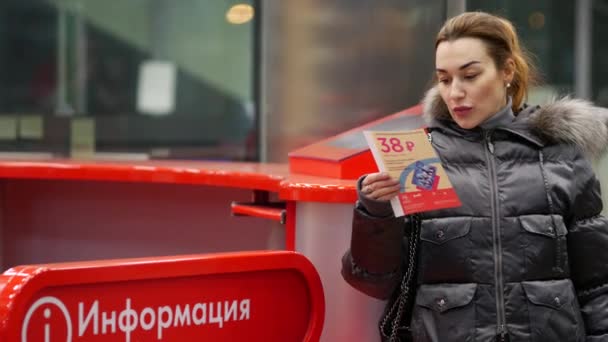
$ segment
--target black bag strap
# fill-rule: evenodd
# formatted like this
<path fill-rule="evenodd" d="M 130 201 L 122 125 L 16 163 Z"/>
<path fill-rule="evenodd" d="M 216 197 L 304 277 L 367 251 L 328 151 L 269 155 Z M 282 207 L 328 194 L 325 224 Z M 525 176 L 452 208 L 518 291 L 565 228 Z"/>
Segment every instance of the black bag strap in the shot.
<path fill-rule="evenodd" d="M 398 331 L 410 331 L 409 319 L 401 326 L 408 303 L 409 296 L 413 293 L 412 288 L 416 285 L 411 283 L 415 277 L 418 243 L 421 227 L 421 220 L 419 215 L 415 214 L 410 216 L 411 235 L 409 241 L 409 258 L 407 268 L 402 278 L 397 298 L 393 302 L 388 304 L 390 307 L 385 313 L 380 322 L 379 326 L 382 340 L 390 342 L 399 342 Z M 390 330 L 386 331 L 390 324 Z"/>

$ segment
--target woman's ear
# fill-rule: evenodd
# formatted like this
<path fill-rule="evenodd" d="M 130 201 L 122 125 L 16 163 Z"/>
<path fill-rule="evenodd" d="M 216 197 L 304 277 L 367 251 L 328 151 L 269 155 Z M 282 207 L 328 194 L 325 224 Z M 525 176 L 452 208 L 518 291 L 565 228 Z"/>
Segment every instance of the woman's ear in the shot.
<path fill-rule="evenodd" d="M 513 59 L 514 58 L 508 58 L 505 62 L 503 70 L 502 69 L 505 84 L 512 83 L 514 78 L 515 72 L 515 63 Z"/>

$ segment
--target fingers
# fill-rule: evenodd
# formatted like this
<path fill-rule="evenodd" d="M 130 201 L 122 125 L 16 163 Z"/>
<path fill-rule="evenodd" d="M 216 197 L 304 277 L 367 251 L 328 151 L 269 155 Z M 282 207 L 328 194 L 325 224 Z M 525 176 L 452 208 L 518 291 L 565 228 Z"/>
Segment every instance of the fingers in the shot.
<path fill-rule="evenodd" d="M 393 191 L 385 194 L 374 199 L 381 201 L 389 201 L 400 193 L 398 189 L 395 191 Z"/>
<path fill-rule="evenodd" d="M 363 187 L 364 186 L 368 185 L 377 181 L 386 180 L 390 179 L 390 177 L 387 173 L 381 172 L 377 172 L 379 173 L 373 173 L 366 176 L 362 183 Z"/>
<path fill-rule="evenodd" d="M 377 173 L 366 176 L 362 184 L 361 192 L 367 197 L 372 199 L 381 200 L 389 200 L 393 197 L 399 193 L 400 185 L 398 181 L 392 179 L 388 174 L 384 173 Z"/>
<path fill-rule="evenodd" d="M 393 194 L 397 194 L 399 192 L 400 186 L 398 182 L 390 180 L 386 181 L 382 181 L 374 183 L 368 186 L 367 196 L 372 198 L 377 199 L 381 197 Z"/>

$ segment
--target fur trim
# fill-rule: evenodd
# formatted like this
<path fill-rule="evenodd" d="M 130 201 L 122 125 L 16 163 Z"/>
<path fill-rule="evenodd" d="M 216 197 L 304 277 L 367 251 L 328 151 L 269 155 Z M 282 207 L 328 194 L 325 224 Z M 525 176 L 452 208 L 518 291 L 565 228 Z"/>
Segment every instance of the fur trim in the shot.
<path fill-rule="evenodd" d="M 425 94 L 422 101 L 423 107 L 423 118 L 425 122 L 428 126 L 432 126 L 436 119 L 447 119 L 451 118 L 447 107 L 440 95 L 437 87 L 431 87 Z"/>
<path fill-rule="evenodd" d="M 527 120 L 533 130 L 545 139 L 552 142 L 574 144 L 580 148 L 588 155 L 593 158 L 598 158 L 608 150 L 608 109 L 595 106 L 589 101 L 566 97 L 554 100 L 539 108 L 529 107 L 525 109 L 518 115 L 518 119 Z M 428 126 L 436 126 L 438 119 L 451 119 L 448 108 L 440 96 L 436 86 L 426 92 L 423 101 L 423 118 Z"/>
<path fill-rule="evenodd" d="M 539 109 L 530 114 L 529 119 L 532 126 L 544 137 L 552 141 L 569 143 L 577 145 L 587 154 L 594 158 L 599 158 L 606 150 L 608 146 L 608 109 L 595 106 L 589 101 L 566 97 L 552 101 Z"/>

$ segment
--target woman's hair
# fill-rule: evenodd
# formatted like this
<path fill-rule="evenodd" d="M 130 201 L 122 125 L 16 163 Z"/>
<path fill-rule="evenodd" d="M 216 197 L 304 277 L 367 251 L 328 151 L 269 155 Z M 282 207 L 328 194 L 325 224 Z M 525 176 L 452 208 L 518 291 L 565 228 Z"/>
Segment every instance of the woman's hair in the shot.
<path fill-rule="evenodd" d="M 492 58 L 498 70 L 504 70 L 507 58 L 512 58 L 515 64 L 514 77 L 508 92 L 512 97 L 512 107 L 514 111 L 518 111 L 527 95 L 528 87 L 538 81 L 537 71 L 531 60 L 531 55 L 521 46 L 515 29 L 511 22 L 506 19 L 490 14 L 482 12 L 466 12 L 446 21 L 436 37 L 435 48 L 442 42 L 455 40 L 461 38 L 476 38 L 482 40 L 486 46 L 488 55 Z"/>

